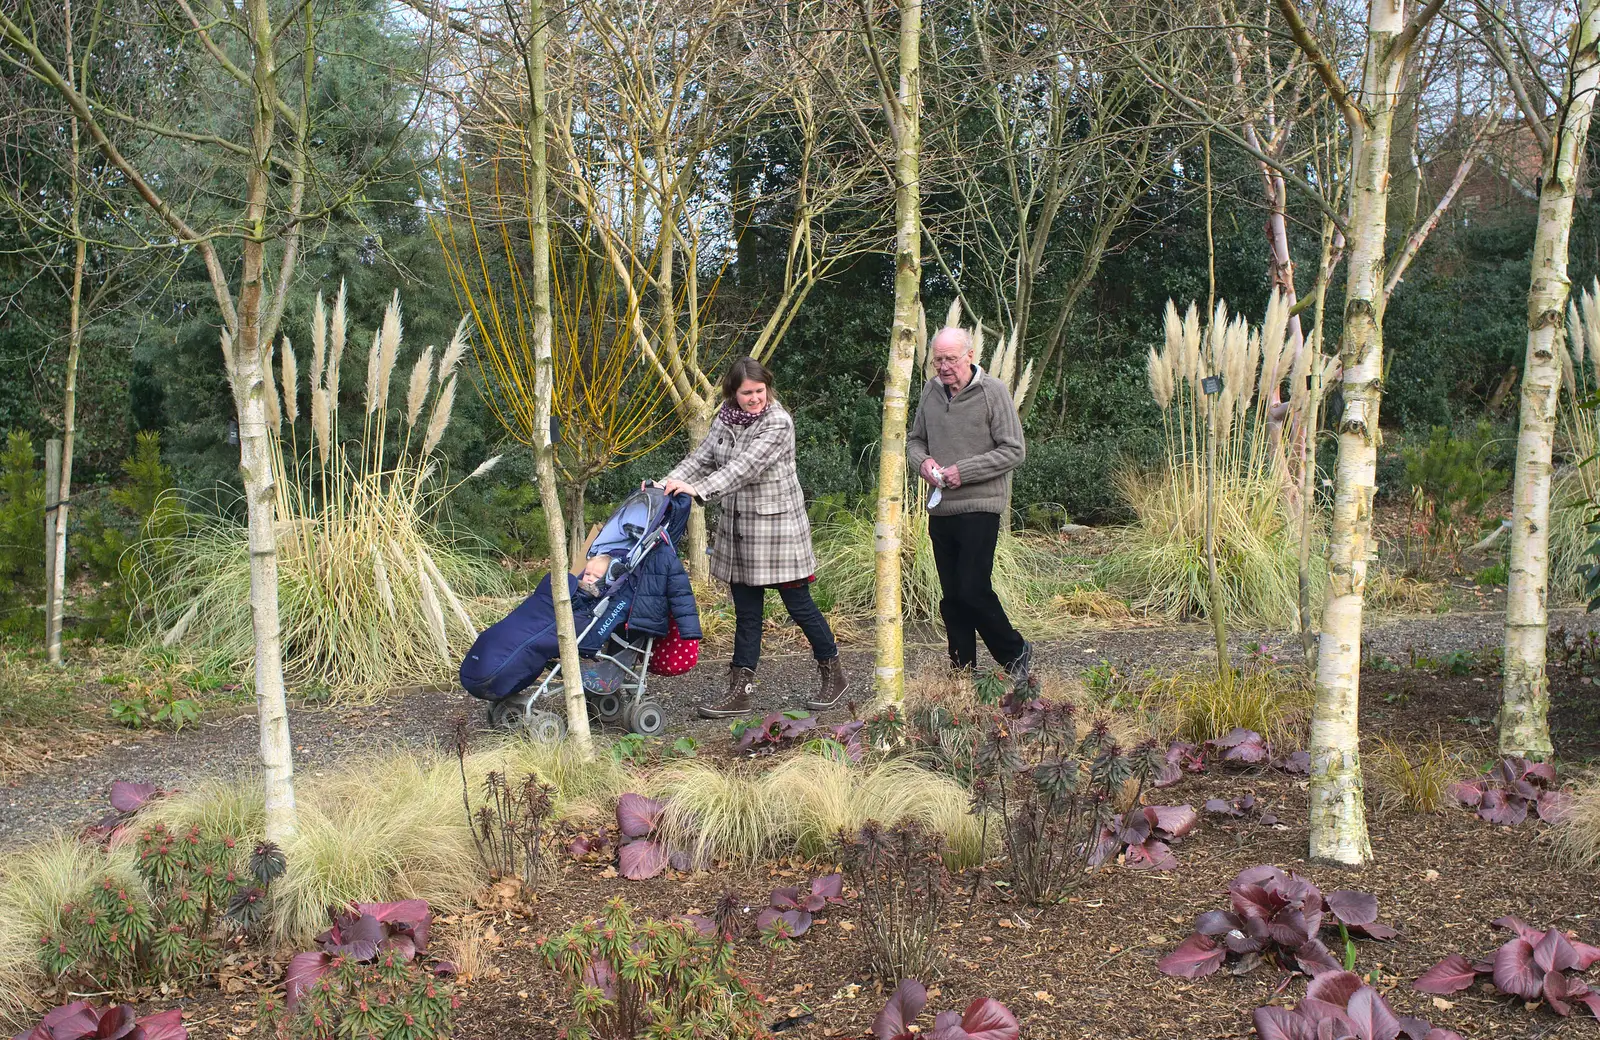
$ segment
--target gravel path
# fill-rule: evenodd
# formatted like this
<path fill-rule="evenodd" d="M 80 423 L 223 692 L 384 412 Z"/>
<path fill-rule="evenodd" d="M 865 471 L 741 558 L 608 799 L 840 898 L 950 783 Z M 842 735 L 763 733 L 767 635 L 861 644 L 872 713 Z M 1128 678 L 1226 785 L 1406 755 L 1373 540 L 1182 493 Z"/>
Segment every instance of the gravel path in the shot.
<path fill-rule="evenodd" d="M 177 734 L 130 734 L 97 752 L 69 761 L 54 762 L 0 789 L 0 850 L 31 840 L 58 828 L 80 826 L 105 814 L 110 783 L 119 779 L 182 788 L 210 778 L 235 776 L 253 769 L 257 754 L 255 716 L 247 710 L 208 715 L 197 728 Z M 454 714 L 465 708 L 481 723 L 483 706 L 462 694 L 416 691 L 388 698 L 370 708 L 295 708 L 290 712 L 297 770 L 303 775 L 356 762 L 395 746 L 447 746 Z M 1039 666 L 1072 674 L 1105 659 L 1132 673 L 1149 667 L 1168 668 L 1209 652 L 1210 630 L 1200 625 L 1167 625 L 1096 630 L 1038 645 Z M 1501 612 L 1482 612 L 1380 620 L 1367 630 L 1367 648 L 1404 661 L 1411 649 L 1432 656 L 1499 644 L 1504 625 Z M 721 694 L 722 653 L 712 653 L 688 676 L 653 680 L 652 688 L 674 720 L 671 732 L 690 732 L 703 740 L 725 731 L 724 724 L 692 721 L 692 705 Z M 766 654 L 756 706 L 764 711 L 796 706 L 816 684 L 816 670 L 804 653 L 786 649 Z M 1240 633 L 1233 641 L 1241 650 L 1255 641 L 1274 654 L 1298 654 L 1298 641 L 1289 635 Z M 871 647 L 861 638 L 843 650 L 848 669 L 859 684 L 870 674 Z M 1584 630 L 1599 621 L 1578 610 L 1552 611 L 1552 625 Z M 940 660 L 943 647 L 928 641 L 910 648 L 911 669 Z"/>

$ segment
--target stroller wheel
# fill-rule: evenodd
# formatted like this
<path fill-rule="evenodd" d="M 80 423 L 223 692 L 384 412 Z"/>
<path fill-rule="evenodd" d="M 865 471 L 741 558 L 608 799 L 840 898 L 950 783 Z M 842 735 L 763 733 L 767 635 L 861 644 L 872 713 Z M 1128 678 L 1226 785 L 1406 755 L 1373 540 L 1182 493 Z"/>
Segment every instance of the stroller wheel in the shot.
<path fill-rule="evenodd" d="M 531 739 L 539 743 L 556 743 L 564 739 L 567 733 L 566 723 L 560 716 L 552 712 L 540 710 L 529 713 L 525 725 Z"/>
<path fill-rule="evenodd" d="M 622 720 L 626 712 L 626 705 L 622 697 L 615 693 L 604 693 L 590 696 L 590 703 L 594 709 L 597 719 L 604 724 L 615 724 Z"/>
<path fill-rule="evenodd" d="M 491 727 L 498 730 L 514 730 L 522 728 L 526 723 L 528 712 L 527 704 L 509 698 L 489 704 L 488 710 L 488 720 Z"/>
<path fill-rule="evenodd" d="M 660 735 L 665 729 L 665 713 L 656 701 L 645 699 L 630 707 L 627 712 L 627 727 L 633 732 L 642 736 L 651 737 Z"/>

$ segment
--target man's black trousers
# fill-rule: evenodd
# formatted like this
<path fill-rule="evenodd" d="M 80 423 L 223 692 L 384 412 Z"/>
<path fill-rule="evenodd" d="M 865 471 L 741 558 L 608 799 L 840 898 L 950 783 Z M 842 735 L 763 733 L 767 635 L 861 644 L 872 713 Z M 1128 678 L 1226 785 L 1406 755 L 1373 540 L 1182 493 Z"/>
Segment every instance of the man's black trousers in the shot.
<path fill-rule="evenodd" d="M 979 635 L 998 665 L 1009 668 L 1025 651 L 1026 641 L 1010 622 L 991 583 L 1000 522 L 999 513 L 973 512 L 962 514 L 929 516 L 929 533 L 943 595 L 939 606 L 947 633 L 950 658 L 956 667 L 975 667 Z"/>

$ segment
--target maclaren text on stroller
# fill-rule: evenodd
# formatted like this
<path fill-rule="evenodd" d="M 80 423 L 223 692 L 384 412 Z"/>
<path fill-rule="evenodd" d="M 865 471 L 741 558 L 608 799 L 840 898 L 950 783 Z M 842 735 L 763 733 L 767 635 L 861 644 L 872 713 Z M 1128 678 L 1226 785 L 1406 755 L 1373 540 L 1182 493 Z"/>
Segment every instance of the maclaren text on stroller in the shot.
<path fill-rule="evenodd" d="M 632 493 L 613 513 L 589 547 L 588 558 L 606 555 L 612 558 L 598 600 L 574 596 L 574 609 L 583 673 L 581 679 L 591 716 L 604 724 L 619 724 L 645 737 L 657 735 L 665 729 L 665 715 L 659 703 L 648 696 L 648 682 L 659 639 L 674 637 L 691 645 L 701 637 L 697 608 L 675 546 L 686 527 L 691 505 L 688 495 L 667 496 L 658 488 Z M 559 710 L 565 695 L 565 681 L 556 642 L 549 574 L 533 594 L 504 619 L 482 632 L 463 661 L 460 674 L 463 687 L 473 696 L 489 701 L 489 721 L 499 729 L 524 729 L 537 740 L 560 740 L 566 733 L 565 715 L 535 706 L 550 697 Z M 675 653 L 672 661 L 682 671 L 698 654 Z M 573 587 L 578 579 L 566 576 Z"/>

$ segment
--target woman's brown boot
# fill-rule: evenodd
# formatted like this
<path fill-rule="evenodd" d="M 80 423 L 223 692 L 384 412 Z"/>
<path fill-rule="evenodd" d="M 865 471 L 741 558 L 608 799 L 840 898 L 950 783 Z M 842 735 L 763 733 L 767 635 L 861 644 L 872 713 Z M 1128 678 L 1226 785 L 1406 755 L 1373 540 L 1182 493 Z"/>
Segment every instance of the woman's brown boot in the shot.
<path fill-rule="evenodd" d="M 752 700 L 755 683 L 753 669 L 734 666 L 729 669 L 727 688 L 724 701 L 717 705 L 703 705 L 698 708 L 698 713 L 701 717 L 711 719 L 735 717 L 751 714 L 754 710 Z"/>
<path fill-rule="evenodd" d="M 830 659 L 818 662 L 821 683 L 819 691 L 816 697 L 806 702 L 806 708 L 813 710 L 822 710 L 832 708 L 839 704 L 850 687 L 848 678 L 843 668 L 841 658 L 836 656 Z"/>

